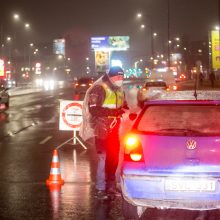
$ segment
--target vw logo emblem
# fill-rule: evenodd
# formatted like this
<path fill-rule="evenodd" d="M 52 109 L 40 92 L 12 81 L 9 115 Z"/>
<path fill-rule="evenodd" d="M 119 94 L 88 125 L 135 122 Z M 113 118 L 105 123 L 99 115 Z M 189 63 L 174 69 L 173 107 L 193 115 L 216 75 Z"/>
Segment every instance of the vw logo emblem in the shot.
<path fill-rule="evenodd" d="M 195 140 L 190 139 L 190 140 L 187 141 L 186 144 L 187 149 L 192 150 L 194 150 L 195 149 L 197 144 Z"/>

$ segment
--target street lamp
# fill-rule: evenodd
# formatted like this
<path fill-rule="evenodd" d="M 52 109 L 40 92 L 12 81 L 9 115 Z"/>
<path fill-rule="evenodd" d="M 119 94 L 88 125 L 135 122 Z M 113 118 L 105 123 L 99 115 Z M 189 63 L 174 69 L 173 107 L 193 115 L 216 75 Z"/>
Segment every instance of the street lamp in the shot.
<path fill-rule="evenodd" d="M 19 21 L 17 20 L 21 20 L 20 19 L 19 13 L 18 15 L 17 13 L 13 15 L 14 20 Z"/>
<path fill-rule="evenodd" d="M 137 69 L 138 62 L 139 63 L 144 61 L 141 59 L 134 62 L 134 68 Z"/>
<path fill-rule="evenodd" d="M 153 32 L 153 28 L 152 25 L 147 24 L 149 25 L 147 25 L 150 29 L 150 34 L 151 38 L 150 36 L 151 42 L 151 57 L 154 57 L 154 43 L 153 40 L 154 42 L 154 37 L 158 36 L 157 35 L 157 33 L 155 32 Z M 139 12 L 136 16 L 138 19 L 142 18 L 142 14 L 140 13 Z M 146 25 L 144 24 L 141 24 L 140 28 L 143 29 L 145 29 Z"/>
<path fill-rule="evenodd" d="M 6 40 L 8 44 L 8 57 L 10 61 L 11 59 L 11 43 L 12 39 L 9 35 L 6 39 Z"/>
<path fill-rule="evenodd" d="M 139 19 L 143 16 L 142 15 L 141 13 L 137 13 L 136 17 Z"/>
<path fill-rule="evenodd" d="M 6 39 L 8 43 L 9 42 L 10 42 L 12 38 L 8 36 Z"/>
<path fill-rule="evenodd" d="M 25 23 L 25 29 L 28 29 L 26 30 L 30 29 L 30 24 L 29 23 Z"/>

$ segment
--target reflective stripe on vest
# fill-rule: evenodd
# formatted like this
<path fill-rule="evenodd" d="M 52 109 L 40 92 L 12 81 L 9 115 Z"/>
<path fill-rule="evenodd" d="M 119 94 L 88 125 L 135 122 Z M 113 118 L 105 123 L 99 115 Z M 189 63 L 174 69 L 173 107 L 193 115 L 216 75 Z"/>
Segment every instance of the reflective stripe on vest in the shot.
<path fill-rule="evenodd" d="M 105 91 L 106 96 L 104 101 L 102 107 L 106 107 L 112 109 L 116 109 L 122 107 L 124 98 L 124 94 L 123 91 L 119 90 L 115 91 L 115 92 L 111 89 L 110 88 L 110 87 L 105 84 L 104 83 L 103 87 Z"/>

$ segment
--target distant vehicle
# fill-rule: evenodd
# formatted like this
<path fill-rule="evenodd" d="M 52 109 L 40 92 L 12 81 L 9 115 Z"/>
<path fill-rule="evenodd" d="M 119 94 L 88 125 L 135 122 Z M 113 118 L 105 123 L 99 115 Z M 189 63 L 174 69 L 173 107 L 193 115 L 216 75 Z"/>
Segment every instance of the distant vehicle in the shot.
<path fill-rule="evenodd" d="M 13 79 L 7 79 L 5 82 L 5 87 L 7 88 L 11 88 L 16 86 L 16 81 Z"/>
<path fill-rule="evenodd" d="M 3 110 L 8 109 L 9 107 L 9 98 L 8 89 L 10 88 L 5 88 L 2 84 L 0 87 L 0 111 Z"/>
<path fill-rule="evenodd" d="M 126 219 L 139 219 L 140 215 L 149 207 L 194 210 L 208 210 L 220 208 L 220 142 L 220 100 L 165 100 L 159 101 L 150 101 L 146 102 L 144 107 L 134 120 L 133 126 L 130 132 L 126 134 L 122 142 L 124 150 L 124 158 L 122 163 L 121 180 L 121 186 L 123 198 L 123 214 Z"/>
<path fill-rule="evenodd" d="M 89 78 L 85 77 L 83 78 L 81 78 L 75 81 L 74 84 L 74 88 L 76 93 L 85 93 L 86 91 L 94 82 L 93 78 Z"/>
<path fill-rule="evenodd" d="M 178 82 L 181 81 L 186 80 L 186 75 L 184 74 L 180 74 L 178 78 L 176 78 L 177 83 Z"/>
<path fill-rule="evenodd" d="M 173 91 L 177 90 L 177 85 L 175 84 L 169 85 L 169 87 L 165 81 L 157 80 L 150 80 L 146 82 L 142 88 L 138 91 L 137 95 L 137 99 L 140 106 L 142 105 L 144 101 L 157 94 L 162 92 L 169 91 Z"/>

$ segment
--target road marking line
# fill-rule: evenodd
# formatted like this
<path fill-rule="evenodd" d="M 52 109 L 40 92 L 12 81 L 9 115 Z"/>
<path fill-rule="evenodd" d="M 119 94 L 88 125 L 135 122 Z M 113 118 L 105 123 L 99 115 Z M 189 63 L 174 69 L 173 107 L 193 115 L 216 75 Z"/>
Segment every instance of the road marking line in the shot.
<path fill-rule="evenodd" d="M 52 136 L 49 136 L 47 137 L 40 142 L 41 145 L 46 143 L 46 142 L 52 138 Z"/>

